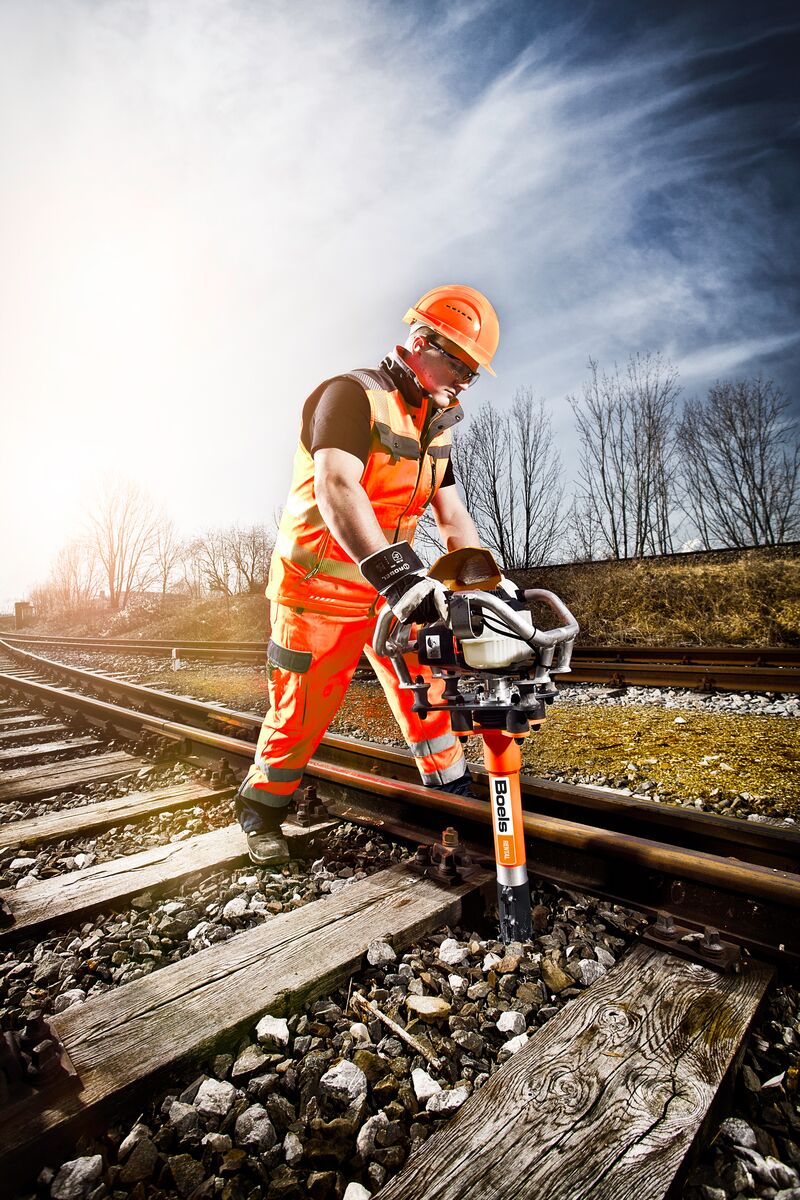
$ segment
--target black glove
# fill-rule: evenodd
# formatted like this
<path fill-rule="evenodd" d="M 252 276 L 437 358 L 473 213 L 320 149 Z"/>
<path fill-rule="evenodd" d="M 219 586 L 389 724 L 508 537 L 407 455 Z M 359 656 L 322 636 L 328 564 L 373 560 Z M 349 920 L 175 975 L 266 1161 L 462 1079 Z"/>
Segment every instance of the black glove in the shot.
<path fill-rule="evenodd" d="M 375 553 L 360 562 L 359 567 L 363 576 L 386 600 L 395 616 L 404 623 L 411 621 L 420 624 L 428 624 L 447 619 L 446 589 L 441 583 L 430 578 L 425 572 L 425 567 L 412 548 L 405 540 Z"/>

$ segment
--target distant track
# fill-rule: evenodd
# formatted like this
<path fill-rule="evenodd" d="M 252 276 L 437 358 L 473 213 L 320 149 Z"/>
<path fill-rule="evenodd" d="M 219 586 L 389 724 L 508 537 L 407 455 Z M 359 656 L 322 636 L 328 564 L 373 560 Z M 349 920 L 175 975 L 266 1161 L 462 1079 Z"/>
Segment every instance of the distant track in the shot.
<path fill-rule="evenodd" d="M 606 645 L 593 647 L 577 646 L 573 654 L 571 681 L 622 686 L 676 687 L 707 692 L 718 691 L 800 693 L 800 647 L 743 647 Z M 250 641 L 197 641 L 193 640 L 44 637 L 14 634 L 4 636 L 9 644 L 43 648 L 51 646 L 110 653 L 137 653 L 171 657 L 208 659 L 221 661 L 263 663 L 267 643 Z"/>

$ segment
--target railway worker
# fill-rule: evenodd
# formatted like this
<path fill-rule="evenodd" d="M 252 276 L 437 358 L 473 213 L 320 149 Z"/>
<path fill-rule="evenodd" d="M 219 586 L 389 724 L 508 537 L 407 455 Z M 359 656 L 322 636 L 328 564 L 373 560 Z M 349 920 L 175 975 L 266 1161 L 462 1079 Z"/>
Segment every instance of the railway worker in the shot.
<path fill-rule="evenodd" d="M 261 729 L 254 763 L 237 794 L 237 812 L 253 862 L 268 862 L 285 848 L 277 830 L 305 768 L 341 703 L 362 652 L 369 658 L 415 759 L 424 785 L 468 795 L 471 777 L 447 713 L 431 714 L 423 724 L 411 710 L 414 694 L 400 690 L 393 668 L 371 650 L 377 612 L 387 603 L 399 619 L 429 622 L 444 614 L 442 585 L 430 579 L 412 546 L 416 525 L 429 504 L 447 550 L 480 545 L 476 527 L 458 494 L 449 460 L 453 426 L 463 417 L 458 395 L 477 381 L 479 366 L 490 373 L 499 338 L 498 316 L 486 297 L 471 287 L 451 285 L 428 291 L 403 319 L 411 328 L 406 340 L 385 357 L 377 369 L 357 370 L 325 380 L 305 401 L 290 490 L 271 561 L 267 595 L 270 601 L 271 637 L 268 650 L 270 708 Z M 433 681 L 430 696 L 437 700 L 442 681 Z M 430 679 L 426 667 L 413 670 Z"/>

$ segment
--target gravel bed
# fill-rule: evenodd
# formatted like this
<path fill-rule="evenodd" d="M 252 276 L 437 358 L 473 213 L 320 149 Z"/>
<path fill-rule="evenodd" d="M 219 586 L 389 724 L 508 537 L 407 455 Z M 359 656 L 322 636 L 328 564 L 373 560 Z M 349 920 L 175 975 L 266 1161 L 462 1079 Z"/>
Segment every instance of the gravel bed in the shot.
<path fill-rule="evenodd" d="M 790 693 L 750 693 L 726 692 L 702 693 L 694 690 L 671 687 L 609 687 L 586 684 L 565 684 L 561 680 L 558 685 L 560 698 L 565 702 L 580 704 L 601 704 L 623 707 L 636 707 L 654 705 L 670 709 L 686 709 L 721 714 L 785 716 L 791 718 L 800 718 L 800 696 Z"/>
<path fill-rule="evenodd" d="M 49 1015 L 184 958 L 272 917 L 336 891 L 407 856 L 409 850 L 346 823 L 331 832 L 321 857 L 313 862 L 291 860 L 287 865 L 225 869 L 205 875 L 199 883 L 195 878 L 155 897 L 146 891 L 117 912 L 104 912 L 52 936 L 21 941 L 0 954 L 0 1028 L 19 1030 L 34 1011 Z M 143 848 L 138 828 L 129 834 L 133 849 Z M 121 852 L 117 835 L 114 858 Z M 163 833 L 153 844 L 165 841 Z"/>
<path fill-rule="evenodd" d="M 123 1197 L 297 1200 L 307 1197 L 365 1200 L 401 1169 L 409 1154 L 439 1128 L 536 1030 L 613 966 L 640 927 L 641 918 L 615 905 L 544 885 L 534 888 L 534 943 L 503 947 L 491 930 L 444 929 L 400 954 L 384 941 L 371 944 L 364 969 L 344 987 L 285 1020 L 265 1014 L 244 1039 L 218 1048 L 208 1058 L 166 1078 L 146 1106 L 98 1138 L 80 1140 L 68 1162 L 52 1162 L 41 1173 L 35 1195 L 57 1199 Z M 797 988 L 788 985 L 774 989 L 737 1075 L 733 1114 L 722 1122 L 688 1178 L 684 1200 L 733 1200 L 750 1196 L 797 1200 L 800 1122 L 793 1098 L 800 1060 Z M 241 871 L 212 904 L 223 907 L 208 922 L 224 929 L 224 908 L 251 894 L 252 876 Z M 415 1048 L 353 1001 L 361 994 L 418 1040 Z M 167 904 L 154 911 L 152 924 L 187 923 L 194 917 Z M 316 862 L 309 876 L 347 887 L 331 862 Z M 55 970 L 52 949 L 43 950 L 38 970 Z M 142 917 L 135 911 L 122 917 L 133 924 Z M 74 1001 L 63 990 L 57 1007 Z M 276 872 L 261 872 L 279 888 Z M 440 1059 L 435 1067 L 419 1049 Z M 202 900 L 190 895 L 196 914 Z M 228 918 L 230 931 L 243 918 Z M 88 945 L 94 927 L 81 934 Z"/>
<path fill-rule="evenodd" d="M 140 791 L 150 791 L 195 778 L 195 771 L 188 771 L 184 766 L 147 764 L 134 773 L 111 780 L 88 781 L 78 784 L 73 788 L 29 801 L 21 798 L 0 805 L 0 822 L 6 824 L 83 806 L 114 797 L 132 795 Z M 129 749 L 129 744 L 124 740 L 107 742 L 99 753 Z"/>
<path fill-rule="evenodd" d="M 187 806 L 160 812 L 149 817 L 94 833 L 49 843 L 41 849 L 10 847 L 0 851 L 0 888 L 20 888 L 63 873 L 80 869 L 171 842 L 179 842 L 195 835 L 226 826 L 234 820 L 232 798 L 209 805 Z M 155 781 L 150 777 L 142 780 L 148 790 L 189 779 L 190 775 L 179 771 L 171 779 Z M 128 787 L 112 793 L 108 791 L 95 799 L 104 799 L 116 794 L 133 795 L 136 790 Z M 85 799 L 76 805 L 84 807 Z"/>
<path fill-rule="evenodd" d="M 51 1164 L 40 1177 L 38 1194 L 63 1198 L 68 1182 L 73 1196 L 233 1197 L 364 1199 L 401 1168 L 411 1150 L 438 1129 L 537 1029 L 615 964 L 641 920 L 617 906 L 545 887 L 534 891 L 536 940 L 530 945 L 502 946 L 491 930 L 445 929 L 400 954 L 384 941 L 371 944 L 367 966 L 349 985 L 285 1020 L 265 1015 L 242 1041 L 218 1049 L 208 1060 L 168 1079 L 143 1111 L 98 1139 L 81 1141 L 68 1164 Z M 357 992 L 376 1004 L 440 1061 L 438 1067 L 353 1001 Z"/>

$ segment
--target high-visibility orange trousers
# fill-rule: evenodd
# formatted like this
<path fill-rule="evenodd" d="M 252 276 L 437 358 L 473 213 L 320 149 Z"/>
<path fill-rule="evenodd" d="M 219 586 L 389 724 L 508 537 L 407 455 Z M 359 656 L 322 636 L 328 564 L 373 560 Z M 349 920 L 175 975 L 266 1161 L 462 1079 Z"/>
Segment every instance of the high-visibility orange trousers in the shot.
<path fill-rule="evenodd" d="M 254 764 L 239 795 L 239 819 L 247 832 L 275 825 L 276 809 L 284 809 L 300 783 L 305 768 L 341 704 L 362 652 L 369 658 L 402 733 L 414 755 L 423 783 L 436 786 L 457 780 L 467 771 L 461 744 L 453 734 L 448 713 L 431 713 L 424 722 L 411 711 L 415 693 L 401 689 L 389 660 L 376 655 L 371 644 L 377 617 L 349 618 L 301 611 L 273 602 L 269 605 L 272 629 L 268 653 L 269 694 L 270 706 L 261 728 Z M 435 703 L 441 698 L 444 681 L 433 678 L 428 668 L 409 658 L 410 672 L 432 682 L 428 697 Z"/>

